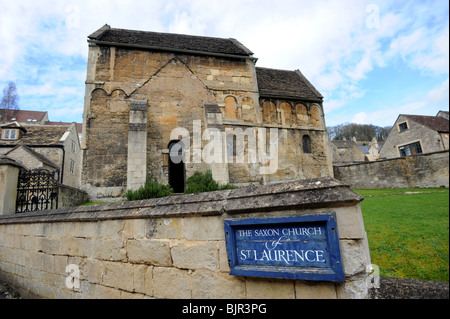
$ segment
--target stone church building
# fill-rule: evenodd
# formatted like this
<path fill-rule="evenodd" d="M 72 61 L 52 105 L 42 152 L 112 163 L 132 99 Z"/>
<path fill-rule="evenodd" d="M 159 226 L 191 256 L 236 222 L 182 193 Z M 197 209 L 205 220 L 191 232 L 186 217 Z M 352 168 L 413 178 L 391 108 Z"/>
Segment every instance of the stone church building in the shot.
<path fill-rule="evenodd" d="M 252 184 L 266 184 L 298 179 L 332 176 L 331 159 L 328 154 L 327 137 L 322 101 L 323 97 L 300 72 L 255 67 L 257 60 L 251 51 L 235 39 L 230 39 L 116 29 L 106 25 L 88 36 L 89 49 L 84 110 L 82 147 L 83 153 L 82 185 L 92 198 L 121 197 L 127 189 L 136 189 L 144 183 L 146 176 L 152 175 L 162 183 L 170 183 L 176 192 L 183 192 L 186 180 L 196 171 L 211 170 L 215 179 L 222 184 L 229 183 L 241 186 Z M 221 154 L 216 147 L 213 162 L 207 157 L 213 139 L 222 142 Z M 170 155 L 172 148 L 184 157 L 183 161 L 177 161 Z"/>

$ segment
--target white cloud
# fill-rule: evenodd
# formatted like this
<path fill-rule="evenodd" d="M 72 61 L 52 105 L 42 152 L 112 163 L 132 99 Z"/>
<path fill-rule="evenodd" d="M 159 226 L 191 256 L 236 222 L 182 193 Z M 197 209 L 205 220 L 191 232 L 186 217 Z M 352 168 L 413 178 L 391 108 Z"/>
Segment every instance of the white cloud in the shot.
<path fill-rule="evenodd" d="M 368 114 L 364 112 L 360 112 L 356 114 L 355 115 L 351 121 L 351 123 L 362 124 L 369 124 L 369 119 L 370 119 Z"/>
<path fill-rule="evenodd" d="M 448 110 L 449 104 L 448 100 L 449 94 L 449 80 L 448 78 L 437 87 L 431 90 L 425 95 L 424 99 L 411 102 L 400 102 L 399 104 L 381 108 L 377 110 L 360 112 L 353 116 L 350 122 L 361 124 L 373 124 L 381 126 L 389 126 L 393 124 L 399 114 L 423 115 L 432 116 L 436 115 L 439 110 Z"/>
<path fill-rule="evenodd" d="M 324 110 L 325 114 L 329 114 L 329 113 L 342 107 L 346 102 L 342 100 L 336 99 L 332 99 L 328 101 L 324 105 Z"/>
<path fill-rule="evenodd" d="M 372 63 L 372 59 L 369 55 L 365 55 L 359 62 L 355 67 L 354 69 L 349 72 L 348 73 L 349 78 L 353 81 L 358 81 L 365 78 L 366 74 L 373 69 Z"/>
<path fill-rule="evenodd" d="M 398 56 L 413 68 L 416 68 L 425 72 L 433 72 L 439 74 L 443 74 L 448 73 L 449 67 L 449 29 L 448 25 L 444 28 L 431 28 L 425 25 L 413 30 L 408 30 L 392 40 L 390 47 L 386 55 L 387 58 L 394 58 Z"/>
<path fill-rule="evenodd" d="M 447 106 L 448 108 L 449 102 L 449 78 L 447 78 L 440 86 L 429 91 L 427 95 L 427 99 L 430 103 L 438 106 L 442 105 L 443 106 Z"/>
<path fill-rule="evenodd" d="M 424 3 L 416 1 L 406 4 L 393 0 L 366 1 L 354 0 L 339 1 L 259 0 L 231 0 L 225 1 L 205 0 L 167 1 L 121 0 L 39 1 L 16 0 L 3 7 L 0 13 L 0 79 L 26 82 L 31 77 L 37 81 L 22 88 L 22 94 L 34 93 L 38 96 L 55 89 L 54 98 L 63 92 L 74 99 L 78 103 L 82 103 L 78 89 L 84 94 L 85 61 L 70 69 L 64 68 L 64 64 L 76 57 L 86 61 L 88 51 L 87 36 L 106 23 L 116 28 L 183 33 L 188 34 L 235 38 L 253 51 L 258 59 L 257 66 L 285 69 L 299 69 L 325 97 L 324 106 L 328 116 L 336 113 L 364 96 L 370 89 L 362 86 L 363 80 L 367 79 L 376 68 L 387 68 L 399 58 L 413 68 L 442 75 L 448 74 L 448 16 L 442 14 L 442 2 L 437 1 Z M 446 85 L 429 92 L 428 101 L 439 101 L 448 96 L 448 79 Z M 358 120 L 372 120 L 373 111 L 352 110 L 352 114 L 360 114 Z M 40 61 L 39 55 L 51 58 L 53 67 L 44 66 Z M 365 118 L 362 113 L 369 114 L 369 119 Z M 368 25 L 368 20 L 377 23 Z"/>

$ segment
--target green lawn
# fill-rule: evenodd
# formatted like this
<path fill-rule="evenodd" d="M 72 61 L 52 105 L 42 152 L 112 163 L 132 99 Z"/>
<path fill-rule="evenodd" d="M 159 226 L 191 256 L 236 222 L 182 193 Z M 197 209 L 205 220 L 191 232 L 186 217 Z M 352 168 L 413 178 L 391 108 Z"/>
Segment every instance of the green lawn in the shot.
<path fill-rule="evenodd" d="M 354 191 L 366 197 L 361 204 L 365 226 L 368 237 L 372 263 L 379 267 L 381 276 L 449 282 L 449 189 L 377 189 L 375 190 L 358 190 Z"/>

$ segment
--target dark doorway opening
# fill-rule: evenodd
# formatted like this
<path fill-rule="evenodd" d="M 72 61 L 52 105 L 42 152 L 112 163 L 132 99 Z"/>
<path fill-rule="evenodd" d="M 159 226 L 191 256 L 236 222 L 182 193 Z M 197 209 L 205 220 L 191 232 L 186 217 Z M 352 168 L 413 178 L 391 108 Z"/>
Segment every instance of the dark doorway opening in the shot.
<path fill-rule="evenodd" d="M 168 166 L 169 184 L 173 189 L 174 193 L 184 193 L 185 185 L 185 165 L 183 159 L 183 145 L 181 141 L 171 141 L 169 144 L 169 157 Z"/>

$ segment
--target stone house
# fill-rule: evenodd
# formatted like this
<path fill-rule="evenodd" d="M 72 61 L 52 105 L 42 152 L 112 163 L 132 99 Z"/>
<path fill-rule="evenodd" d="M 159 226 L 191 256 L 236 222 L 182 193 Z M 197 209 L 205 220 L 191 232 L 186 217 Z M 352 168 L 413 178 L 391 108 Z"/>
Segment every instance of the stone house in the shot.
<path fill-rule="evenodd" d="M 375 161 L 379 159 L 379 152 L 381 149 L 384 143 L 384 141 L 378 141 L 375 137 L 370 141 L 356 141 L 356 137 L 354 139 L 359 148 L 365 155 L 365 161 Z"/>
<path fill-rule="evenodd" d="M 349 141 L 345 140 L 333 140 L 329 142 L 330 153 L 332 154 L 332 158 L 333 164 L 342 164 L 357 163 L 377 160 L 379 157 L 379 151 L 384 142 L 379 142 L 374 138 L 370 141 L 357 141 L 354 136 L 353 139 Z"/>
<path fill-rule="evenodd" d="M 378 149 L 375 145 L 370 144 L 367 144 L 363 145 L 358 145 L 358 147 L 364 154 L 364 160 L 367 161 L 373 161 L 377 160 L 379 156 Z"/>
<path fill-rule="evenodd" d="M 20 110 L 11 109 L 9 110 L 2 110 L 4 114 L 2 121 L 0 118 L 0 123 L 5 124 L 3 123 L 17 122 L 22 125 L 48 125 L 67 126 L 71 126 L 73 122 L 64 122 L 50 121 L 48 115 L 48 111 L 42 111 Z M 76 123 L 77 127 L 78 136 L 81 141 L 82 123 Z"/>
<path fill-rule="evenodd" d="M 333 140 L 329 142 L 330 152 L 332 155 L 332 160 L 333 164 L 347 164 L 357 162 L 365 162 L 365 153 L 358 145 L 354 140 Z"/>
<path fill-rule="evenodd" d="M 251 51 L 235 39 L 230 39 L 116 29 L 107 25 L 88 36 L 89 50 L 83 123 L 83 137 L 81 143 L 83 155 L 82 186 L 93 198 L 121 197 L 127 189 L 136 189 L 144 183 L 146 176 L 153 175 L 162 183 L 170 183 L 176 192 L 182 192 L 187 178 L 197 171 L 211 170 L 218 183 L 230 183 L 238 185 L 261 184 L 332 175 L 331 159 L 328 155 L 327 136 L 321 95 L 299 71 L 280 70 L 256 67 L 256 59 Z M 212 141 L 221 141 L 222 149 L 214 148 L 210 154 Z M 171 152 L 180 155 L 184 160 L 174 162 Z M 262 152 L 267 156 L 260 160 Z M 213 153 L 213 160 L 207 158 Z"/>
<path fill-rule="evenodd" d="M 0 155 L 4 155 L 29 169 L 42 168 L 59 172 L 59 181 L 65 185 L 79 188 L 81 179 L 81 152 L 76 123 L 72 123 L 70 126 L 22 125 L 17 122 L 11 122 L 0 126 L 1 131 L 0 146 Z"/>
<path fill-rule="evenodd" d="M 59 176 L 60 167 L 56 163 L 46 156 L 39 153 L 35 151 L 31 148 L 23 144 L 19 144 L 14 147 L 3 154 L 21 164 L 25 167 L 29 169 L 45 169 L 51 171 L 57 171 Z"/>
<path fill-rule="evenodd" d="M 440 111 L 437 116 L 430 116 L 410 115 L 400 114 L 394 124 L 380 152 L 380 159 L 386 159 L 407 156 L 424 153 L 430 153 L 449 149 L 449 127 L 448 112 Z"/>
<path fill-rule="evenodd" d="M 449 120 L 449 111 L 441 111 L 443 110 L 439 111 L 437 115 L 438 117 L 442 117 L 448 120 Z"/>

